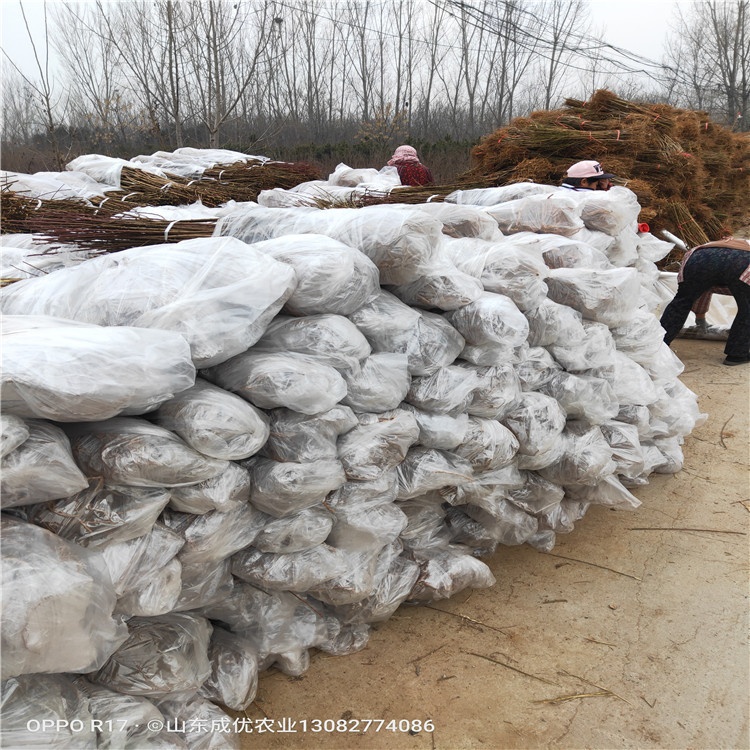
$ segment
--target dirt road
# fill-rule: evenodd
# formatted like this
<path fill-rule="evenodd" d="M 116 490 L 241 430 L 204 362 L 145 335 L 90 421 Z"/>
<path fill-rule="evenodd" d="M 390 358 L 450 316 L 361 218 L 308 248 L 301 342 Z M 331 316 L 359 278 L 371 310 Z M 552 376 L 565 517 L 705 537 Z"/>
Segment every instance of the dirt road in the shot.
<path fill-rule="evenodd" d="M 644 505 L 632 514 L 595 507 L 547 556 L 528 547 L 500 549 L 489 562 L 498 582 L 492 590 L 468 592 L 428 607 L 401 607 L 392 619 L 378 627 L 365 650 L 344 658 L 315 653 L 309 671 L 296 680 L 272 671 L 262 676 L 256 703 L 247 712 L 248 717 L 282 719 L 356 719 L 432 719 L 435 731 L 413 734 L 371 726 L 365 734 L 298 732 L 243 736 L 243 748 L 353 748 L 385 750 L 413 748 L 432 750 L 542 748 L 747 748 L 749 691 L 748 644 L 748 537 L 750 510 L 747 464 L 750 367 L 721 366 L 723 343 L 679 340 L 674 347 L 687 366 L 682 380 L 699 394 L 701 408 L 710 418 L 685 441 L 685 468 L 676 475 L 654 475 L 649 486 L 634 491 Z"/>

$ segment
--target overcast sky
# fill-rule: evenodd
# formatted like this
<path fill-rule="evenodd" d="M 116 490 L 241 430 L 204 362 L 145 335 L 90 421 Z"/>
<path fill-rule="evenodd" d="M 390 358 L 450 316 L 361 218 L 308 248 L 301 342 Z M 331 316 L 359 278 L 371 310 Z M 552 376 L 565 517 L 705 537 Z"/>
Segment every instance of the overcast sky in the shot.
<path fill-rule="evenodd" d="M 588 0 L 593 27 L 607 42 L 657 61 L 661 58 L 666 34 L 678 5 L 688 6 L 692 0 L 607 0 Z M 2 15 L 2 48 L 24 72 L 31 73 L 35 70 L 32 52 L 17 0 L 0 0 L 0 8 Z M 40 54 L 43 52 L 44 26 L 43 25 L 43 0 L 23 0 L 23 5 Z M 67 0 L 49 0 L 48 5 Z M 7 61 L 3 55 L 3 65 L 7 65 Z"/>

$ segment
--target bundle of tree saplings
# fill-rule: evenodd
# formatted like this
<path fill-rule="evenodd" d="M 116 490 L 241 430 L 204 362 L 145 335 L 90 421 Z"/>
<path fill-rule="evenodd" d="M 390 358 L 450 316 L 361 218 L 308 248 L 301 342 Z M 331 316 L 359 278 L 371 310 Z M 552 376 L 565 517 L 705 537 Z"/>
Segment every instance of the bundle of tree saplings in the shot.
<path fill-rule="evenodd" d="M 547 552 L 595 505 L 632 511 L 641 503 L 630 490 L 646 483 L 651 472 L 676 472 L 682 465 L 681 443 L 700 418 L 695 395 L 677 379 L 683 366 L 661 339 L 656 263 L 672 246 L 635 229 L 640 206 L 627 188 L 583 195 L 535 185 L 454 193 L 446 204 L 330 209 L 227 206 L 210 236 L 102 255 L 13 284 L 0 292 L 3 354 L 2 394 L 3 742 L 6 746 L 125 747 L 239 747 L 234 733 L 200 731 L 229 722 L 219 705 L 242 711 L 254 698 L 259 672 L 273 666 L 292 676 L 306 671 L 311 648 L 342 656 L 365 647 L 371 624 L 388 619 L 403 602 L 426 603 L 496 584 L 485 561 L 499 545 L 529 545 Z"/>

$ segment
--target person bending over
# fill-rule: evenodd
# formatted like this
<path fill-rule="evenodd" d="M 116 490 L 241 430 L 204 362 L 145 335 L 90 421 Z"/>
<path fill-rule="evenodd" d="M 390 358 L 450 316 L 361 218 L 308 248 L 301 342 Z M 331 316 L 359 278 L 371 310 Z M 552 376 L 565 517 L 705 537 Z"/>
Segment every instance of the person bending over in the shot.
<path fill-rule="evenodd" d="M 412 147 L 408 145 L 400 145 L 395 151 L 393 155 L 387 164 L 396 167 L 402 184 L 410 186 L 430 185 L 434 183 L 433 177 L 431 172 L 427 167 L 420 163 L 416 150 Z"/>

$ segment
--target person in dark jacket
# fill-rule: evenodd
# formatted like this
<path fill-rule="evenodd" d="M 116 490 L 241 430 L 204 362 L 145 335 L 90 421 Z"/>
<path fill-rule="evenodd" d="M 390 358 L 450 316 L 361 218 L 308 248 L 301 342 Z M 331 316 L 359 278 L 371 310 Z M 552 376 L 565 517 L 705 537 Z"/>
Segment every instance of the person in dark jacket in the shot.
<path fill-rule="evenodd" d="M 402 184 L 412 186 L 429 185 L 434 183 L 432 172 L 419 161 L 416 150 L 412 147 L 408 145 L 402 145 L 397 148 L 387 165 L 396 167 Z"/>
<path fill-rule="evenodd" d="M 740 365 L 750 362 L 750 241 L 730 238 L 705 244 L 694 248 L 686 253 L 678 277 L 678 292 L 664 311 L 660 322 L 666 332 L 664 340 L 669 345 L 680 331 L 695 302 L 711 289 L 715 293 L 729 293 L 734 296 L 738 309 L 725 346 L 725 365 Z"/>

